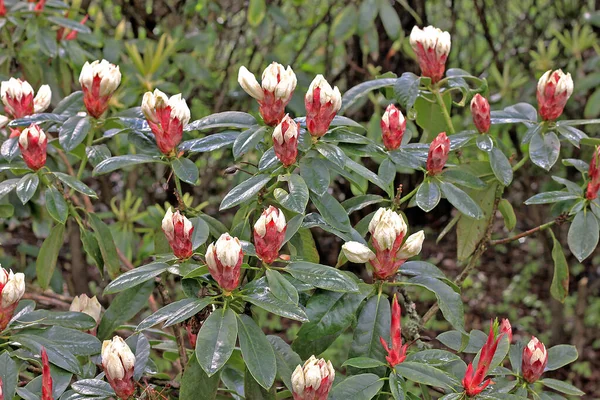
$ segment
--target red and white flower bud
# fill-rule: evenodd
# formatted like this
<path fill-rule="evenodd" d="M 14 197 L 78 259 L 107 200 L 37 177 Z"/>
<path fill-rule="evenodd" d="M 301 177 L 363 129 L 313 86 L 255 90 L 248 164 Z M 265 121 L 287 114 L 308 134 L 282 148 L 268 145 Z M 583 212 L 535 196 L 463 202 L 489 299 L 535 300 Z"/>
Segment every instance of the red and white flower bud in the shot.
<path fill-rule="evenodd" d="M 177 210 L 174 214 L 171 209 L 169 207 L 162 221 L 162 229 L 175 256 L 180 259 L 190 258 L 193 252 L 192 245 L 192 237 L 194 228 L 190 220 L 188 219 Z"/>
<path fill-rule="evenodd" d="M 473 98 L 470 104 L 471 114 L 472 112 L 473 121 L 477 129 L 481 133 L 488 133 L 491 123 L 490 106 L 488 100 L 484 97 L 477 93 Z"/>
<path fill-rule="evenodd" d="M 123 400 L 128 399 L 135 393 L 135 383 L 133 378 L 135 361 L 135 356 L 122 338 L 118 336 L 114 336 L 112 340 L 106 340 L 103 342 L 101 355 L 103 368 L 108 381 L 118 397 Z"/>
<path fill-rule="evenodd" d="M 502 334 L 506 334 L 510 343 L 512 343 L 513 338 L 512 327 L 509 320 L 507 319 L 502 319 L 500 325 L 500 333 Z"/>
<path fill-rule="evenodd" d="M 0 0 L 0 17 L 2 17 L 6 16 L 7 12 L 7 11 L 4 0 Z M 2 398 L 1 387 L 0 390 L 0 400 L 4 400 Z M 1 379 L 0 381 L 0 387 L 1 385 Z"/>
<path fill-rule="evenodd" d="M 294 400 L 326 400 L 333 383 L 335 376 L 335 371 L 330 361 L 326 361 L 323 359 L 318 359 L 313 355 L 305 362 L 303 366 L 298 365 L 294 371 L 291 378 L 292 384 L 292 392 Z"/>
<path fill-rule="evenodd" d="M 591 200 L 595 200 L 598 196 L 598 192 L 600 189 L 600 147 L 596 147 L 591 161 L 589 166 L 588 177 L 589 181 L 587 186 L 586 195 L 586 199 Z"/>
<path fill-rule="evenodd" d="M 5 329 L 12 318 L 18 303 L 24 294 L 25 292 L 25 288 L 24 273 L 18 273 L 15 274 L 11 271 L 7 271 L 3 268 L 0 267 L 0 292 L 1 296 L 0 307 L 0 332 Z"/>
<path fill-rule="evenodd" d="M 383 337 L 380 337 L 380 342 L 388 354 L 386 359 L 392 368 L 401 363 L 405 360 L 408 347 L 408 344 L 402 344 L 401 327 L 401 309 L 396 298 L 395 294 L 392 303 L 390 332 L 391 340 L 391 345 L 390 347 Z"/>
<path fill-rule="evenodd" d="M 230 292 L 237 288 L 239 284 L 240 272 L 241 265 L 243 261 L 243 252 L 241 244 L 238 238 L 230 236 L 228 233 L 223 233 L 216 242 L 209 245 L 206 254 L 206 261 L 210 274 L 224 291 Z"/>
<path fill-rule="evenodd" d="M 375 276 L 380 279 L 385 279 L 394 275 L 405 260 L 397 258 L 397 256 L 407 231 L 407 226 L 402 217 L 397 213 L 390 209 L 380 208 L 375 214 L 369 225 L 369 229 L 376 257 L 370 262 L 373 267 Z"/>
<path fill-rule="evenodd" d="M 18 145 L 26 165 L 33 170 L 38 170 L 45 165 L 47 154 L 47 137 L 42 129 L 37 124 L 32 124 L 20 133 L 18 141 Z"/>
<path fill-rule="evenodd" d="M 561 115 L 567 102 L 573 91 L 573 81 L 569 72 L 566 74 L 560 69 L 555 71 L 548 71 L 539 79 L 537 89 L 537 97 L 539 112 L 543 120 L 555 120 Z"/>
<path fill-rule="evenodd" d="M 548 355 L 544 344 L 538 340 L 534 335 L 532 338 L 523 350 L 522 357 L 522 364 L 521 368 L 523 377 L 527 382 L 532 383 L 536 381 L 541 377 L 548 362 Z"/>
<path fill-rule="evenodd" d="M 157 89 L 153 92 L 146 92 L 143 99 L 141 108 L 156 139 L 157 144 L 161 152 L 166 155 L 174 155 L 176 148 L 181 141 L 183 136 L 183 130 L 190 120 L 190 111 L 185 100 L 180 93 L 169 98 L 166 94 Z"/>
<path fill-rule="evenodd" d="M 42 85 L 39 89 L 35 97 L 33 89 L 29 83 L 20 79 L 11 78 L 7 81 L 3 81 L 0 85 L 0 96 L 4 105 L 6 113 L 13 119 L 22 118 L 46 110 L 50 104 L 51 100 L 51 88 L 47 85 Z"/>
<path fill-rule="evenodd" d="M 271 264 L 279 256 L 279 250 L 282 245 L 284 239 L 287 226 L 285 216 L 281 210 L 271 205 L 268 209 L 264 210 L 254 226 L 254 243 L 257 255 L 261 260 L 267 264 Z"/>
<path fill-rule="evenodd" d="M 291 67 L 284 68 L 283 65 L 273 62 L 263 71 L 262 78 L 262 86 L 258 82 L 255 76 L 244 66 L 240 67 L 238 75 L 238 81 L 240 85 L 247 93 L 258 101 L 259 105 L 259 111 L 265 123 L 271 126 L 276 126 L 283 118 L 285 114 L 285 107 L 290 101 L 297 84 L 296 76 Z"/>
<path fill-rule="evenodd" d="M 96 297 L 89 298 L 86 294 L 82 294 L 82 295 L 74 297 L 69 310 L 73 312 L 79 312 L 84 313 L 90 316 L 95 320 L 97 325 L 100 321 L 102 307 Z M 95 328 L 87 332 L 95 336 L 96 332 L 96 328 Z"/>
<path fill-rule="evenodd" d="M 46 350 L 42 347 L 41 353 L 42 365 L 42 391 L 41 400 L 53 400 L 53 384 L 48 357 Z"/>
<path fill-rule="evenodd" d="M 336 85 L 333 89 L 323 76 L 319 74 L 314 79 L 310 85 L 308 91 L 305 96 L 305 105 L 307 113 L 306 120 L 306 125 L 309 132 L 313 137 L 322 137 L 327 131 L 334 117 L 341 107 L 342 101 L 340 91 Z"/>
<path fill-rule="evenodd" d="M 365 245 L 359 242 L 354 241 L 350 241 L 345 243 L 342 247 L 344 254 L 348 260 L 354 263 L 366 263 L 372 260 L 376 257 L 375 253 L 371 250 Z"/>
<path fill-rule="evenodd" d="M 381 119 L 380 124 L 382 132 L 382 137 L 384 145 L 388 150 L 395 150 L 400 147 L 406 127 L 406 121 L 401 111 L 394 105 L 390 104 L 387 108 Z"/>
<path fill-rule="evenodd" d="M 272 135 L 275 154 L 285 167 L 288 167 L 296 162 L 298 151 L 298 127 L 295 121 L 287 115 L 283 119 L 280 124 L 276 126 Z"/>
<path fill-rule="evenodd" d="M 430 146 L 426 166 L 429 175 L 435 175 L 441 173 L 448 159 L 449 154 L 450 150 L 450 141 L 445 132 L 441 132 L 433 141 Z"/>
<path fill-rule="evenodd" d="M 120 83 L 121 79 L 121 75 L 119 67 L 105 60 L 101 61 L 97 60 L 91 63 L 86 62 L 83 67 L 79 77 L 79 81 L 82 87 L 84 95 L 84 103 L 88 113 L 95 118 L 99 118 L 108 108 L 110 99 Z"/>
<path fill-rule="evenodd" d="M 422 76 L 431 78 L 432 83 L 438 82 L 443 77 L 445 70 L 445 64 L 451 48 L 451 38 L 449 33 L 441 30 L 432 26 L 428 26 L 423 29 L 421 29 L 416 26 L 412 29 L 410 36 L 410 43 L 417 56 L 418 62 L 420 66 Z"/>
<path fill-rule="evenodd" d="M 409 236 L 403 245 L 400 249 L 396 256 L 397 259 L 404 260 L 417 256 L 421 252 L 422 248 L 422 244 L 424 240 L 425 235 L 423 229 Z"/>

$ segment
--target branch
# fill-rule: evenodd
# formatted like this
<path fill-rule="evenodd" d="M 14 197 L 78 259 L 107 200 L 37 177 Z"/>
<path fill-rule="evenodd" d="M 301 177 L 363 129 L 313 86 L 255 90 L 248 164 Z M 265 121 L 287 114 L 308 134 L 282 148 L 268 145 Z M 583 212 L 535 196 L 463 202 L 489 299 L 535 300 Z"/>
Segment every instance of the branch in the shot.
<path fill-rule="evenodd" d="M 505 244 L 519 239 L 533 234 L 539 231 L 542 231 L 549 228 L 554 225 L 563 223 L 567 219 L 565 216 L 561 215 L 554 220 L 523 232 L 514 236 L 502 239 L 494 240 L 490 240 L 489 245 L 496 245 Z"/>
<path fill-rule="evenodd" d="M 172 327 L 177 342 L 180 359 L 181 367 L 182 372 L 183 372 L 188 362 L 186 350 L 184 341 L 181 332 L 180 328 L 181 324 L 177 324 Z M 157 280 L 157 288 L 161 296 L 163 303 L 165 306 L 171 303 L 170 297 L 162 281 Z"/>

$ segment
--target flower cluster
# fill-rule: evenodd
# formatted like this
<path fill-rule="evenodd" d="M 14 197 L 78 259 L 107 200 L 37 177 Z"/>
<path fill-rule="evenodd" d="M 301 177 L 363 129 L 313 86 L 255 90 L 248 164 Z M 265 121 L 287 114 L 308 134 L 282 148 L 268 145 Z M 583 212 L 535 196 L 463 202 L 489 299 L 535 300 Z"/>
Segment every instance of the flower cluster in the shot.
<path fill-rule="evenodd" d="M 129 347 L 121 337 L 116 336 L 111 340 L 106 340 L 103 342 L 101 355 L 102 361 L 102 365 L 108 381 L 118 397 L 123 400 L 128 399 L 135 393 L 135 383 L 133 378 L 135 362 L 135 356 Z"/>
<path fill-rule="evenodd" d="M 50 87 L 42 84 L 34 98 L 34 91 L 31 85 L 26 81 L 19 79 L 11 78 L 7 81 L 3 81 L 0 85 L 0 97 L 4 106 L 5 111 L 8 116 L 0 116 L 0 128 L 6 126 L 10 119 L 17 119 L 45 111 L 50 105 L 52 94 Z M 11 138 L 19 135 L 20 131 L 17 129 L 11 129 Z"/>

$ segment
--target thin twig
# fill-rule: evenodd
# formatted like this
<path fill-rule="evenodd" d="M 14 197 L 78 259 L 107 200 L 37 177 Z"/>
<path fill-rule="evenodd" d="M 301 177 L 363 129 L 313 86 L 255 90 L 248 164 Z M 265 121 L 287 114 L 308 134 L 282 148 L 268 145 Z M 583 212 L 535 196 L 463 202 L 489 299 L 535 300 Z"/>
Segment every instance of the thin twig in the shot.
<path fill-rule="evenodd" d="M 183 372 L 188 362 L 186 350 L 185 345 L 183 338 L 181 334 L 180 325 L 182 324 L 177 324 L 172 327 L 177 342 L 180 359 L 181 368 L 182 372 Z M 170 297 L 162 281 L 157 280 L 157 288 L 161 296 L 163 303 L 163 305 L 167 305 L 171 303 Z"/>
<path fill-rule="evenodd" d="M 496 245 L 505 244 L 519 239 L 533 234 L 539 231 L 542 231 L 556 224 L 562 223 L 566 219 L 562 216 L 560 216 L 554 220 L 523 232 L 514 236 L 502 239 L 492 240 L 488 243 L 491 245 Z"/>

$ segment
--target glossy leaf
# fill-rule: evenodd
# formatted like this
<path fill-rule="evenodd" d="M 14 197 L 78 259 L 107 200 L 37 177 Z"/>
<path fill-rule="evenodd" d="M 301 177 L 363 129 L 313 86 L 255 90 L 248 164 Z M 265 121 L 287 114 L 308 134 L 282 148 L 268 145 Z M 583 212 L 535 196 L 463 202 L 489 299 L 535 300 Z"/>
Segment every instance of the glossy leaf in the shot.
<path fill-rule="evenodd" d="M 273 347 L 276 358 L 277 370 L 277 375 L 283 382 L 290 392 L 292 389 L 292 385 L 291 378 L 292 374 L 298 365 L 302 365 L 303 362 L 299 355 L 295 353 L 289 345 L 282 339 L 278 336 L 270 335 L 266 337 Z"/>
<path fill-rule="evenodd" d="M 46 207 L 51 217 L 58 222 L 65 225 L 68 215 L 68 205 L 65 200 L 63 195 L 54 187 L 49 187 L 45 192 Z"/>
<path fill-rule="evenodd" d="M 82 182 L 76 178 L 70 175 L 59 172 L 53 172 L 54 175 L 63 183 L 69 187 L 89 197 L 97 198 L 96 193 L 90 188 Z"/>
<path fill-rule="evenodd" d="M 147 155 L 143 155 L 127 155 L 111 157 L 101 162 L 95 167 L 93 171 L 93 175 L 100 175 L 114 171 L 120 169 L 134 165 L 149 163 L 159 162 L 161 160 L 156 157 Z"/>
<path fill-rule="evenodd" d="M 195 354 L 193 354 L 188 363 L 181 379 L 181 386 L 179 396 L 179 400 L 215 400 L 216 398 L 220 380 L 220 374 L 218 373 L 210 377 L 203 370 L 197 360 Z"/>
<path fill-rule="evenodd" d="M 63 244 L 65 225 L 61 224 L 57 224 L 52 228 L 48 237 L 44 241 L 40 249 L 36 262 L 36 273 L 38 284 L 44 289 L 48 287 L 56 266 L 59 252 Z"/>
<path fill-rule="evenodd" d="M 232 145 L 239 134 L 239 131 L 226 131 L 224 132 L 212 134 L 202 138 L 189 140 L 181 143 L 179 147 L 180 150 L 188 151 L 191 153 L 204 152 L 208 152 Z"/>
<path fill-rule="evenodd" d="M 193 185 L 198 181 L 199 175 L 198 168 L 194 162 L 188 159 L 182 157 L 180 158 L 174 159 L 171 163 L 174 172 L 177 177 L 183 181 L 189 183 Z"/>
<path fill-rule="evenodd" d="M 114 280 L 120 273 L 120 264 L 115 244 L 109 228 L 103 221 L 94 214 L 88 214 L 89 218 L 89 222 L 93 230 L 105 265 L 108 271 L 109 276 Z"/>
<path fill-rule="evenodd" d="M 394 94 L 399 102 L 403 109 L 407 111 L 411 110 L 417 98 L 419 91 L 420 78 L 416 75 L 409 72 L 404 72 L 394 85 Z"/>
<path fill-rule="evenodd" d="M 198 333 L 196 344 L 196 357 L 201 366 L 209 377 L 213 375 L 222 368 L 229 359 L 235 347 L 238 331 L 238 326 L 236 320 L 236 315 L 230 308 L 216 310 L 203 322 L 202 327 Z"/>
<path fill-rule="evenodd" d="M 256 147 L 256 145 L 262 141 L 264 137 L 268 127 L 262 126 L 258 126 L 253 126 L 246 130 L 240 133 L 235 140 L 233 144 L 233 154 L 235 159 L 239 158 L 246 153 Z"/>
<path fill-rule="evenodd" d="M 562 245 L 556 238 L 553 233 L 551 233 L 553 240 L 552 257 L 554 264 L 554 272 L 550 290 L 553 297 L 562 303 L 564 303 L 569 291 L 569 267 L 562 249 Z"/>
<path fill-rule="evenodd" d="M 420 185 L 416 195 L 416 203 L 419 208 L 426 212 L 433 210 L 439 202 L 441 198 L 441 190 L 439 185 L 436 181 L 426 180 Z"/>
<path fill-rule="evenodd" d="M 348 232 L 352 229 L 347 212 L 343 207 L 333 196 L 328 193 L 325 193 L 320 196 L 313 194 L 310 197 L 313 203 L 318 210 L 325 221 L 334 228 L 344 232 Z"/>
<path fill-rule="evenodd" d="M 443 194 L 453 206 L 457 208 L 463 214 L 476 219 L 480 219 L 484 216 L 483 212 L 477 203 L 466 193 L 452 184 L 447 182 L 441 182 L 440 186 Z"/>
<path fill-rule="evenodd" d="M 304 311 L 300 306 L 290 303 L 283 302 L 273 294 L 269 286 L 268 285 L 265 277 L 251 282 L 244 287 L 242 293 L 242 299 L 270 312 L 283 317 L 297 320 L 305 323 L 308 319 Z"/>
<path fill-rule="evenodd" d="M 571 345 L 559 345 L 551 347 L 547 350 L 548 354 L 548 363 L 546 367 L 546 371 L 553 371 L 563 367 L 577 360 L 578 354 L 576 347 Z"/>
<path fill-rule="evenodd" d="M 185 128 L 186 131 L 203 130 L 225 127 L 242 128 L 246 128 L 256 124 L 256 119 L 251 115 L 247 113 L 235 111 L 226 111 L 228 112 L 215 113 L 190 123 Z"/>
<path fill-rule="evenodd" d="M 249 371 L 257 382 L 264 388 L 268 390 L 273 385 L 277 371 L 277 367 L 275 354 L 271 345 L 262 331 L 256 324 L 252 318 L 246 315 L 237 315 L 239 343 L 244 360 Z"/>
<path fill-rule="evenodd" d="M 396 373 L 410 381 L 430 386 L 439 387 L 449 389 L 455 385 L 460 384 L 457 380 L 445 372 L 430 365 L 416 362 L 405 361 L 395 367 Z"/>
<path fill-rule="evenodd" d="M 17 184 L 16 189 L 16 193 L 19 198 L 24 205 L 32 198 L 36 191 L 39 185 L 39 179 L 38 175 L 34 173 L 30 173 L 22 177 Z"/>
<path fill-rule="evenodd" d="M 396 82 L 397 78 L 385 78 L 383 79 L 377 79 L 369 81 L 364 82 L 357 85 L 346 91 L 342 97 L 342 104 L 341 108 L 338 112 L 339 115 L 341 115 L 351 106 L 363 96 L 374 90 L 389 86 L 393 86 Z"/>
<path fill-rule="evenodd" d="M 577 213 L 569 229 L 568 236 L 568 242 L 569 248 L 575 257 L 581 262 L 585 259 L 596 249 L 599 239 L 599 228 L 598 221 L 594 214 L 588 210 L 583 210 Z"/>
<path fill-rule="evenodd" d="M 206 306 L 210 304 L 212 300 L 211 298 L 204 298 L 200 299 L 192 298 L 187 298 L 167 305 L 147 317 L 137 326 L 136 331 L 141 331 L 149 328 L 164 321 L 177 321 L 172 324 L 180 322 L 194 315 L 203 310 Z"/>
<path fill-rule="evenodd" d="M 312 192 L 320 196 L 327 192 L 330 182 L 330 175 L 328 167 L 322 160 L 314 158 L 302 158 L 300 162 L 300 173 L 308 187 Z"/>
<path fill-rule="evenodd" d="M 284 302 L 289 303 L 296 305 L 298 304 L 299 297 L 296 288 L 276 270 L 268 269 L 265 273 L 269 287 L 274 296 Z"/>
<path fill-rule="evenodd" d="M 108 284 L 104 291 L 104 294 L 111 294 L 120 292 L 138 285 L 152 279 L 166 271 L 169 267 L 169 264 L 159 262 L 155 262 L 132 269 L 119 276 Z"/>
<path fill-rule="evenodd" d="M 330 392 L 328 399 L 331 400 L 346 400 L 350 399 L 355 400 L 369 400 L 375 397 L 385 383 L 380 377 L 374 374 L 368 373 L 366 374 L 354 375 L 347 378 L 338 384 L 334 386 Z"/>
<path fill-rule="evenodd" d="M 512 168 L 509 161 L 501 150 L 496 147 L 489 152 L 490 164 L 495 175 L 498 180 L 505 186 L 509 186 L 512 181 L 513 177 L 513 173 Z"/>
<path fill-rule="evenodd" d="M 256 194 L 270 181 L 271 177 L 265 174 L 260 174 L 252 177 L 243 182 L 231 190 L 223 199 L 220 205 L 219 209 L 222 210 L 228 209 L 240 204 L 251 199 Z"/>
<path fill-rule="evenodd" d="M 289 193 L 282 189 L 275 189 L 274 194 L 276 200 L 285 208 L 296 213 L 303 214 L 305 211 L 309 198 L 309 189 L 301 175 L 293 174 L 289 176 L 288 185 L 289 189 Z"/>
<path fill-rule="evenodd" d="M 347 292 L 358 292 L 358 285 L 347 275 L 334 268 L 328 266 L 302 261 L 298 261 L 289 264 L 285 270 L 297 279 L 310 284 L 316 287 L 332 291 Z"/>
<path fill-rule="evenodd" d="M 551 131 L 544 134 L 538 133 L 533 136 L 530 143 L 529 152 L 532 162 L 542 168 L 548 171 L 555 164 L 558 159 L 560 148 L 560 141 L 555 133 Z"/>
<path fill-rule="evenodd" d="M 61 146 L 64 149 L 69 152 L 73 150 L 86 139 L 87 136 L 91 129 L 91 123 L 89 117 L 82 117 L 78 115 L 75 115 L 64 122 L 59 131 L 59 142 Z"/>

